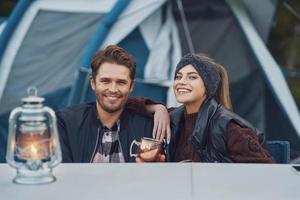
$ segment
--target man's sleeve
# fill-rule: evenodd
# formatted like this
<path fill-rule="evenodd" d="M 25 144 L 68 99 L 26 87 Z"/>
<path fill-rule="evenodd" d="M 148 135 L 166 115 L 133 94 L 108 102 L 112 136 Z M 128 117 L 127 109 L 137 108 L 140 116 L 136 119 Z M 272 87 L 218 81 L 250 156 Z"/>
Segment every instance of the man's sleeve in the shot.
<path fill-rule="evenodd" d="M 69 163 L 73 162 L 72 156 L 70 148 L 70 145 L 68 137 L 68 132 L 65 121 L 64 120 L 61 113 L 59 112 L 56 113 L 57 119 L 57 124 L 59 135 L 60 143 L 62 152 L 63 162 L 65 163 Z"/>

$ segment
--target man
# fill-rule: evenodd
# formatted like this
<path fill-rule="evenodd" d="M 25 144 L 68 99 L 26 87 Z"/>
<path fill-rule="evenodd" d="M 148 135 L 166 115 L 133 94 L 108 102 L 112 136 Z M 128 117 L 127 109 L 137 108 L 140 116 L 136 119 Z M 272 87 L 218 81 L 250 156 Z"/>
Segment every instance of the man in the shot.
<path fill-rule="evenodd" d="M 90 162 L 94 163 L 119 162 L 135 162 L 135 158 L 128 156 L 130 155 L 129 148 L 133 140 L 139 140 L 143 137 L 152 137 L 153 122 L 150 117 L 143 116 L 132 111 L 125 106 L 129 95 L 133 89 L 135 72 L 135 63 L 132 56 L 116 45 L 110 45 L 103 50 L 96 53 L 93 58 L 91 66 L 92 71 L 92 75 L 90 79 L 90 84 L 96 95 L 96 102 L 70 107 L 57 112 L 58 124 L 63 157 L 63 162 Z"/>

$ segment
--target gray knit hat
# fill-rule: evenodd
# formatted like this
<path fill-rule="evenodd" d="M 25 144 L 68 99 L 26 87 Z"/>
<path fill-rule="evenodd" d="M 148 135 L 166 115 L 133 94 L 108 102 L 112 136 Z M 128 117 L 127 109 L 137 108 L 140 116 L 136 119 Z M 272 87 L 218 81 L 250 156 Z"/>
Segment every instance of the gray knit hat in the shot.
<path fill-rule="evenodd" d="M 211 63 L 197 55 L 188 53 L 184 56 L 183 57 L 176 66 L 175 77 L 178 72 L 181 69 L 187 65 L 191 64 L 195 69 L 201 77 L 203 81 L 207 91 L 207 95 L 211 97 L 214 97 L 216 93 L 218 86 L 220 82 L 220 77 L 218 72 L 215 66 Z"/>

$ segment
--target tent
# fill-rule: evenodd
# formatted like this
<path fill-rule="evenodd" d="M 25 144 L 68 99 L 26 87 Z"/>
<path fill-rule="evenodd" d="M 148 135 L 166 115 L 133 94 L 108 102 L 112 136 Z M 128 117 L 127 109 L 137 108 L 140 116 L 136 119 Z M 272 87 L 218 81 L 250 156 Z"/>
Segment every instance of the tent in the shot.
<path fill-rule="evenodd" d="M 109 44 L 118 44 L 124 48 L 133 55 L 137 62 L 136 84 L 132 95 L 147 96 L 171 106 L 177 105 L 170 88 L 173 80 L 175 66 L 182 54 L 189 52 L 201 52 L 209 55 L 225 65 L 229 73 L 231 93 L 234 110 L 266 133 L 267 140 L 287 140 L 291 142 L 293 157 L 300 156 L 300 115 L 292 96 L 280 69 L 266 47 L 265 43 L 276 6 L 276 1 L 272 0 L 262 2 L 258 0 L 253 1 L 249 0 L 187 0 L 183 1 L 149 0 L 100 0 L 20 0 L 7 22 L 5 27 L 0 36 L 0 162 L 4 162 L 7 136 L 7 122 L 9 111 L 20 104 L 20 99 L 26 95 L 26 88 L 33 85 L 38 88 L 40 96 L 46 97 L 46 104 L 56 110 L 65 106 L 94 100 L 94 96 L 90 89 L 88 79 L 91 56 L 97 50 Z"/>

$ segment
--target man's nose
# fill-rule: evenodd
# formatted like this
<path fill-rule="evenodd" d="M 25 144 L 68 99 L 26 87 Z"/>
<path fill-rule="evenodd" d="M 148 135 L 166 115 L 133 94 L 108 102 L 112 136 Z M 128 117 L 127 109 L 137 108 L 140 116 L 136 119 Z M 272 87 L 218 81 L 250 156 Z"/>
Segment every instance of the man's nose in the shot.
<path fill-rule="evenodd" d="M 117 84 L 113 82 L 112 84 L 111 82 L 109 89 L 111 92 L 115 92 L 119 90 L 118 89 Z"/>

